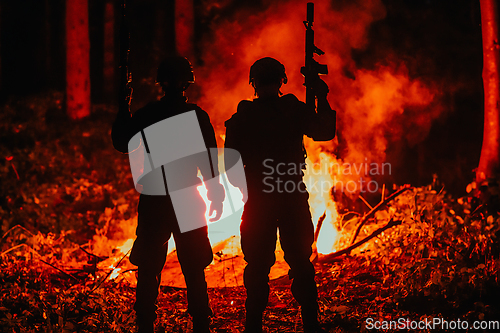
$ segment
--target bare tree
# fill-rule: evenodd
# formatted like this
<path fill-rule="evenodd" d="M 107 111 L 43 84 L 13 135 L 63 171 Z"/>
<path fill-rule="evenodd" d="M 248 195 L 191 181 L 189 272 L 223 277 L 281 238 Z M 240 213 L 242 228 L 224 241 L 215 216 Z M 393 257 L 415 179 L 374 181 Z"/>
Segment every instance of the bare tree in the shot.
<path fill-rule="evenodd" d="M 483 141 L 480 160 L 475 179 L 479 182 L 498 176 L 498 172 L 500 167 L 500 139 L 499 116 L 499 104 L 500 100 L 499 95 L 500 89 L 499 71 L 498 67 L 500 58 L 498 32 L 498 9 L 497 0 L 480 0 L 482 30 L 483 52 L 483 67 L 484 103 L 484 128 Z"/>
<path fill-rule="evenodd" d="M 88 19 L 88 0 L 66 0 L 66 98 L 67 114 L 72 119 L 80 119 L 90 115 L 90 84 L 89 53 L 90 49 Z"/>

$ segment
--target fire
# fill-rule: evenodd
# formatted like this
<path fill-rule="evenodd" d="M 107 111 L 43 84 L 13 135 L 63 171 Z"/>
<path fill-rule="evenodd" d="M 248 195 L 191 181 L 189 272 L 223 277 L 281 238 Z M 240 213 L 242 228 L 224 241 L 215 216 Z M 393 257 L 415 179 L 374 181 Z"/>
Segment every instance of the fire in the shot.
<path fill-rule="evenodd" d="M 134 240 L 133 238 L 128 238 L 123 244 L 123 245 L 117 247 L 118 251 L 119 249 L 122 254 L 127 254 L 132 248 Z"/>
<path fill-rule="evenodd" d="M 331 1 L 319 0 L 315 2 L 316 14 L 314 26 L 316 43 L 326 54 L 316 59 L 328 65 L 329 74 L 322 77 L 330 88 L 329 101 L 333 109 L 337 110 L 338 128 L 338 138 L 329 142 L 314 142 L 306 138 L 305 145 L 308 153 L 307 168 L 304 179 L 310 195 L 309 201 L 313 223 L 317 224 L 321 216 L 325 215 L 317 241 L 318 252 L 325 254 L 338 250 L 343 246 L 340 242 L 342 232 L 339 222 L 338 204 L 333 200 L 332 189 L 338 182 L 346 183 L 384 179 L 365 171 L 355 172 L 348 171 L 350 165 L 367 165 L 385 163 L 387 146 L 403 139 L 414 145 L 425 138 L 433 120 L 439 117 L 442 111 L 435 99 L 439 94 L 436 88 L 429 83 L 410 76 L 408 69 L 410 66 L 393 54 L 384 62 L 370 68 L 360 68 L 351 56 L 352 49 L 362 49 L 367 46 L 370 24 L 385 17 L 385 9 L 381 0 L 336 3 L 334 8 Z M 304 61 L 304 27 L 302 23 L 306 14 L 305 2 L 297 0 L 269 2 L 266 9 L 236 12 L 233 17 L 213 23 L 213 34 L 200 45 L 204 66 L 194 67 L 198 88 L 195 93 L 197 98 L 190 98 L 209 113 L 219 141 L 218 146 L 223 147 L 225 136 L 224 122 L 235 112 L 239 101 L 253 98 L 253 90 L 248 81 L 248 71 L 253 62 L 265 56 L 274 57 L 285 65 L 289 83 L 280 88 L 284 94 L 292 93 L 304 101 L 305 93 L 300 69 Z M 223 215 L 219 222 L 209 224 L 209 237 L 213 246 L 232 244 L 230 249 L 223 248 L 224 255 L 240 255 L 240 249 L 236 247 L 241 213 L 230 215 L 229 202 L 226 196 Z M 129 231 L 117 248 L 122 253 L 127 253 L 133 243 Z M 197 189 L 207 204 L 207 220 L 209 203 L 206 194 L 206 188 L 202 185 Z M 343 193 L 355 200 L 362 190 L 358 188 Z M 230 187 L 231 197 L 241 200 L 242 196 L 238 189 Z M 169 251 L 174 250 L 174 242 L 169 240 Z M 126 221 L 128 229 L 133 223 Z M 383 184 L 376 184 L 379 191 Z"/>
<path fill-rule="evenodd" d="M 332 199 L 330 190 L 334 185 L 334 175 L 330 172 L 322 172 L 329 169 L 333 162 L 332 157 L 324 153 L 320 153 L 319 158 L 319 163 L 314 163 L 310 158 L 306 159 L 307 169 L 304 177 L 304 181 L 309 191 L 309 202 L 312 218 L 316 228 L 318 228 L 318 221 L 322 215 L 326 213 L 326 216 L 321 227 L 316 246 L 319 253 L 326 254 L 331 253 L 335 248 L 338 238 L 338 231 L 334 225 L 337 220 L 338 216 L 335 203 Z M 311 191 L 311 188 L 316 189 Z"/>
<path fill-rule="evenodd" d="M 119 275 L 120 270 L 121 272 L 121 268 L 115 268 L 114 265 L 110 265 L 112 266 L 108 267 L 112 269 L 112 272 L 109 277 L 111 280 L 117 278 Z"/>
<path fill-rule="evenodd" d="M 243 202 L 243 195 L 239 189 L 231 185 L 224 173 L 223 160 L 225 159 L 222 152 L 218 157 L 221 176 L 225 178 L 225 181 L 220 180 L 222 184 L 228 184 L 229 195 L 226 193 L 225 199 L 223 203 L 223 208 L 222 215 L 219 221 L 209 222 L 209 212 L 210 202 L 207 197 L 207 190 L 204 184 L 200 185 L 198 188 L 199 193 L 206 203 L 207 209 L 205 216 L 207 222 L 209 233 L 209 238 L 212 245 L 218 244 L 218 243 L 228 239 L 233 236 L 239 236 L 239 226 L 241 219 L 242 209 L 234 214 L 232 212 L 229 197 L 231 197 L 234 203 L 237 201 Z M 198 177 L 203 180 L 202 176 L 199 172 Z"/>
<path fill-rule="evenodd" d="M 390 143 L 399 141 L 403 138 L 413 144 L 425 138 L 431 123 L 442 111 L 434 102 L 437 93 L 435 88 L 409 75 L 406 64 L 395 56 L 393 62 L 379 64 L 372 69 L 359 68 L 351 56 L 352 48 L 361 49 L 368 43 L 368 32 L 371 24 L 385 17 L 385 9 L 381 1 L 345 2 L 335 7 L 326 1 L 315 1 L 316 15 L 314 24 L 316 43 L 326 54 L 316 59 L 328 65 L 329 74 L 322 77 L 330 88 L 329 101 L 333 109 L 337 110 L 338 132 L 343 141 L 320 142 L 304 141 L 308 154 L 308 171 L 305 178 L 306 183 L 332 184 L 327 188 L 308 188 L 310 196 L 309 200 L 314 224 L 326 211 L 326 216 L 320 231 L 317 245 L 320 253 L 330 253 L 338 248 L 339 232 L 336 225 L 338 216 L 336 205 L 332 198 L 331 189 L 335 182 L 351 183 L 367 182 L 375 179 L 374 175 L 367 175 L 363 172 L 346 172 L 344 165 L 380 163 L 385 162 L 387 148 Z M 223 146 L 224 134 L 224 122 L 234 113 L 239 100 L 252 98 L 253 90 L 248 83 L 248 71 L 253 62 L 265 56 L 274 57 L 285 65 L 289 82 L 280 89 L 284 94 L 292 93 L 304 101 L 305 91 L 300 69 L 304 61 L 304 27 L 302 23 L 306 14 L 306 7 L 303 1 L 291 0 L 270 3 L 266 10 L 249 12 L 243 11 L 237 13 L 230 19 L 218 21 L 214 27 L 212 39 L 203 45 L 203 58 L 205 65 L 194 69 L 197 74 L 197 82 L 201 87 L 201 97 L 195 101 L 209 113 L 220 140 L 219 145 Z M 332 163 L 340 166 L 322 174 L 315 174 L 314 170 L 328 168 Z M 360 192 L 359 186 L 345 194 L 354 199 Z M 371 183 L 374 192 L 381 189 L 383 184 Z"/>

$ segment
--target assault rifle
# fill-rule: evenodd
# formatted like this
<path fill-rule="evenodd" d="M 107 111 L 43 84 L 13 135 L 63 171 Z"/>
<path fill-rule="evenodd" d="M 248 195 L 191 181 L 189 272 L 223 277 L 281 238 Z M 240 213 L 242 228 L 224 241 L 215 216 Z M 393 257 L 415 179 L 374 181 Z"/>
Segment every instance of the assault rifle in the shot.
<path fill-rule="evenodd" d="M 306 29 L 305 52 L 305 65 L 300 69 L 305 78 L 304 86 L 306 87 L 306 104 L 308 108 L 315 110 L 316 103 L 315 102 L 315 93 L 313 88 L 315 80 L 318 80 L 320 74 L 328 74 L 328 70 L 327 65 L 321 64 L 314 60 L 314 54 L 321 55 L 325 54 L 322 50 L 315 46 L 314 41 L 314 31 L 312 28 L 314 20 L 314 3 L 307 3 L 307 20 L 303 22 Z"/>

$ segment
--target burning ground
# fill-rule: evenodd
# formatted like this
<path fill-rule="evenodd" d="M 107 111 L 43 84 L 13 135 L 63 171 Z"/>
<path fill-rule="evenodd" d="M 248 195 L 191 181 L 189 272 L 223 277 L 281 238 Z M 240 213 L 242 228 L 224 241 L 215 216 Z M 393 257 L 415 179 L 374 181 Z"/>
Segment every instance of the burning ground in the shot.
<path fill-rule="evenodd" d="M 20 101 L 11 101 L 2 110 L 1 210 L 2 236 L 0 243 L 1 285 L 0 324 L 4 332 L 127 332 L 134 328 L 133 312 L 135 272 L 126 257 L 135 228 L 137 195 L 133 190 L 126 157 L 116 153 L 112 148 L 109 131 L 115 112 L 105 107 L 96 107 L 91 118 L 78 123 L 67 121 L 60 107 L 61 94 L 54 93 Z M 330 332 L 358 332 L 364 330 L 366 318 L 378 320 L 404 318 L 415 320 L 436 317 L 452 320 L 497 320 L 500 313 L 496 300 L 500 297 L 498 236 L 500 232 L 497 214 L 471 194 L 460 198 L 453 198 L 438 184 L 420 188 L 410 188 L 376 212 L 366 223 L 356 241 L 360 240 L 392 221 L 402 221 L 348 254 L 336 257 L 320 254 L 316 262 L 322 321 Z M 220 332 L 236 332 L 243 327 L 244 288 L 233 285 L 238 282 L 243 263 L 235 241 L 226 240 L 226 246 L 214 245 L 216 251 L 214 263 L 207 269 L 220 273 L 208 274 L 211 302 L 215 313 L 213 322 Z M 277 271 L 271 290 L 270 302 L 264 323 L 270 331 L 293 332 L 300 330 L 298 308 L 289 291 L 290 280 Z M 189 327 L 184 288 L 161 286 L 159 322 L 169 332 L 184 331 Z M 342 226 L 338 231 L 341 244 L 349 244 L 361 217 L 358 212 L 337 215 L 334 226 Z M 174 268 L 165 271 L 166 277 L 176 272 Z M 174 255 L 169 260 L 175 266 Z"/>
<path fill-rule="evenodd" d="M 354 52 L 370 51 L 370 27 L 384 19 L 388 12 L 381 1 L 343 1 L 334 6 L 325 1 L 316 2 L 316 44 L 327 53 L 318 60 L 329 65 L 329 75 L 324 78 L 330 88 L 329 101 L 338 112 L 339 134 L 336 140 L 326 143 L 306 142 L 308 153 L 306 182 L 332 184 L 324 191 L 310 191 L 310 203 L 317 234 L 315 258 L 320 299 L 321 320 L 329 332 L 357 332 L 365 330 L 366 319 L 383 320 L 441 318 L 448 320 L 498 320 L 500 313 L 497 300 L 500 295 L 498 239 L 500 235 L 496 187 L 484 188 L 481 198 L 475 184 L 468 185 L 467 195 L 450 195 L 437 177 L 429 186 L 405 188 L 401 193 L 393 181 L 402 168 L 372 175 L 363 165 L 381 165 L 395 155 L 399 141 L 414 145 L 426 140 L 434 124 L 454 111 L 446 101 L 446 94 L 465 83 L 443 85 L 445 78 L 432 80 L 416 64 L 416 59 L 386 47 L 369 65 L 353 57 Z M 138 195 L 133 189 L 127 158 L 112 149 L 109 130 L 117 110 L 105 105 L 94 105 L 92 116 L 77 123 L 69 121 L 64 114 L 62 93 L 52 92 L 22 100 L 13 98 L 3 106 L 0 115 L 0 216 L 2 223 L 0 246 L 0 327 L 7 332 L 125 332 L 134 329 L 134 303 L 135 269 L 127 258 L 134 236 Z M 274 56 L 286 65 L 289 82 L 281 91 L 303 97 L 302 77 L 298 71 L 303 62 L 303 25 L 305 7 L 301 1 L 268 1 L 259 9 L 238 9 L 210 21 L 208 34 L 199 41 L 204 57 L 194 64 L 198 85 L 191 93 L 193 100 L 209 112 L 222 147 L 224 138 L 224 121 L 230 117 L 239 101 L 252 97 L 253 92 L 248 83 L 248 69 L 255 60 L 264 56 Z M 241 275 L 244 265 L 238 243 L 238 216 L 229 223 L 224 237 L 211 234 L 215 260 L 206 271 L 214 314 L 212 326 L 221 332 L 236 332 L 242 330 L 244 293 Z M 190 327 L 182 279 L 173 247 L 164 271 L 158 323 L 169 332 L 184 332 Z M 300 330 L 298 306 L 290 294 L 286 266 L 278 249 L 278 261 L 273 269 L 270 300 L 264 323 L 271 332 L 295 332 Z M 329 190 L 336 180 L 357 183 L 363 178 L 385 184 L 365 197 L 356 191 Z M 221 10 L 229 2 L 203 1 L 208 12 L 210 3 Z M 370 239 L 349 251 L 342 250 L 366 238 Z M 427 70 L 438 65 L 424 57 Z M 395 193 L 400 195 L 380 205 L 376 204 Z M 134 108 L 140 107 L 140 95 L 133 103 Z"/>

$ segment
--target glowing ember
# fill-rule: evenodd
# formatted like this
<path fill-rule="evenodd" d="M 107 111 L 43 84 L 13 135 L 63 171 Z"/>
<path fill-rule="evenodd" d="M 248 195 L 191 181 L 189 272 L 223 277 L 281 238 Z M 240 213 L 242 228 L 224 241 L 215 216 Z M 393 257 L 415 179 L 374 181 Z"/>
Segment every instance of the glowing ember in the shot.
<path fill-rule="evenodd" d="M 132 239 L 127 239 L 123 244 L 123 245 L 117 247 L 118 251 L 119 249 L 122 254 L 127 254 L 131 249 L 133 245 L 134 241 L 134 239 L 130 238 Z"/>
<path fill-rule="evenodd" d="M 112 279 L 114 279 L 118 277 L 119 275 L 120 270 L 121 272 L 121 268 L 115 268 L 114 265 L 111 265 L 110 268 L 113 269 L 112 273 L 111 273 L 109 278 Z"/>

